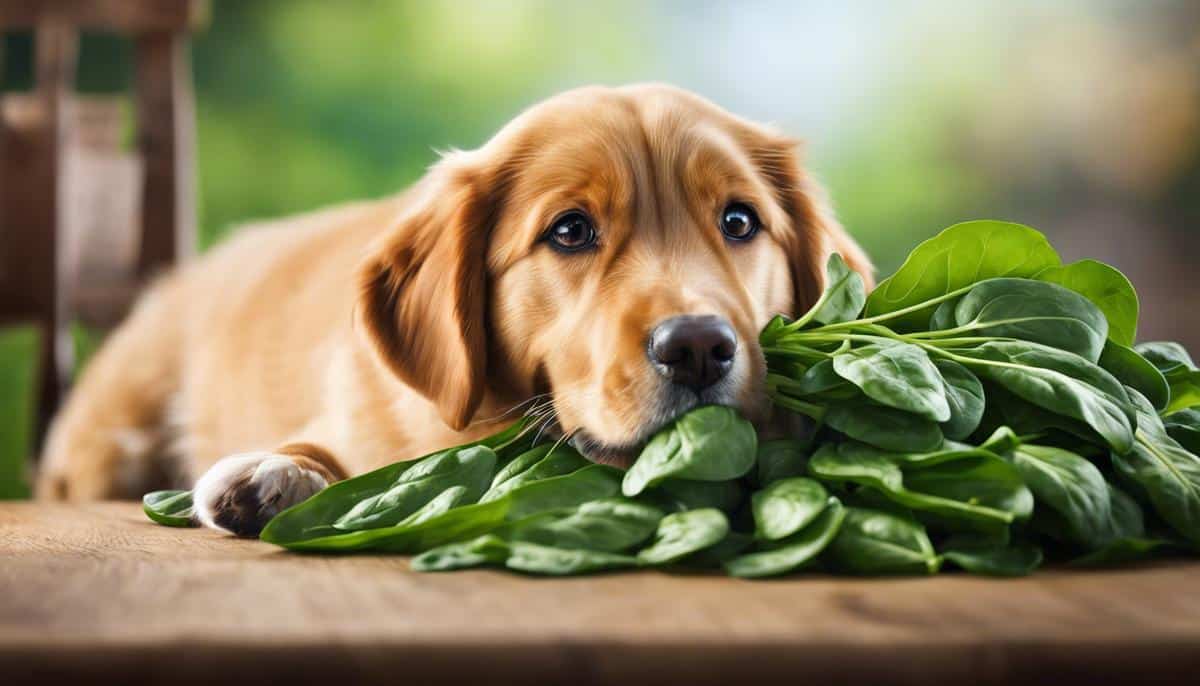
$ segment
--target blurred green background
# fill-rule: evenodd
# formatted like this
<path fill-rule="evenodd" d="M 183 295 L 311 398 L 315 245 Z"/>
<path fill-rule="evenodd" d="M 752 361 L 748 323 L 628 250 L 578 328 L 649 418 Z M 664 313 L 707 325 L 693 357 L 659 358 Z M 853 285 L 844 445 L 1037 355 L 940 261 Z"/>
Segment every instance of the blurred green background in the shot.
<path fill-rule="evenodd" d="M 1200 4 L 1192 0 L 995 0 L 967 3 L 952 0 L 824 2 L 632 2 L 329 0 L 216 0 L 208 27 L 192 41 L 197 110 L 200 247 L 206 248 L 243 222 L 396 191 L 418 178 L 440 149 L 475 147 L 520 110 L 557 91 L 583 84 L 662 80 L 693 90 L 740 114 L 773 123 L 807 141 L 809 165 L 829 188 L 838 214 L 886 274 L 920 240 L 959 220 L 992 216 L 1027 223 L 1046 231 L 1066 258 L 1094 257 L 1117 265 L 1137 284 L 1143 300 L 1142 338 L 1173 338 L 1200 347 L 1200 320 L 1192 306 L 1200 289 L 1194 268 L 1200 249 Z M 17 495 L 28 438 L 31 332 L 0 331 L 0 497 Z M 82 45 L 78 79 L 81 92 L 122 93 L 129 84 L 130 47 L 115 36 L 88 34 Z M 28 88 L 30 37 L 6 34 L 3 91 Z"/>

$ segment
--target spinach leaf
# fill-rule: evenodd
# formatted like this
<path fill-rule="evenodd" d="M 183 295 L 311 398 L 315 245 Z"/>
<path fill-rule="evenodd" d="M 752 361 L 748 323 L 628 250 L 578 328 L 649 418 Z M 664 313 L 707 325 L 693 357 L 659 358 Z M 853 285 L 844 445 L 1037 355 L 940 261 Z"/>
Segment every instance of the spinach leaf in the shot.
<path fill-rule="evenodd" d="M 1011 577 L 1028 575 L 1041 565 L 1043 558 L 1042 551 L 1033 545 L 1004 545 L 984 540 L 956 537 L 947 541 L 941 551 L 941 557 L 970 573 L 979 575 Z"/>
<path fill-rule="evenodd" d="M 666 479 L 653 489 L 644 493 L 644 498 L 668 511 L 677 512 L 707 508 L 711 508 L 728 513 L 734 513 L 746 500 L 746 488 L 737 480 L 715 481 L 696 481 L 680 479 Z"/>
<path fill-rule="evenodd" d="M 1160 342 L 1146 342 L 1134 345 L 1135 350 L 1153 364 L 1165 375 L 1181 371 L 1195 370 L 1196 366 L 1190 355 L 1184 347 L 1176 342 L 1164 341 Z"/>
<path fill-rule="evenodd" d="M 739 556 L 723 564 L 726 572 L 734 577 L 751 578 L 781 575 L 795 570 L 814 560 L 828 547 L 838 534 L 843 522 L 846 510 L 837 498 L 830 497 L 818 517 L 798 532 L 772 544 L 768 549 Z"/>
<path fill-rule="evenodd" d="M 731 530 L 725 537 L 715 544 L 697 551 L 680 560 L 679 564 L 695 568 L 703 569 L 720 567 L 754 545 L 755 541 L 751 535 Z"/>
<path fill-rule="evenodd" d="M 1089 461 L 1069 451 L 1056 448 L 1033 445 L 1022 445 L 1013 452 L 1012 461 L 1039 503 L 1055 511 L 1064 523 L 1068 540 L 1087 549 L 1097 549 L 1113 538 L 1112 524 L 1113 513 L 1109 489 L 1102 473 Z"/>
<path fill-rule="evenodd" d="M 1111 457 L 1116 470 L 1126 479 L 1140 487 L 1160 517 L 1182 536 L 1193 543 L 1200 543 L 1200 458 L 1186 450 L 1168 434 L 1163 424 L 1148 401 L 1133 391 L 1133 396 L 1138 408 L 1138 425 L 1135 445 L 1126 453 L 1114 452 Z"/>
<path fill-rule="evenodd" d="M 741 477 L 753 468 L 757 446 L 757 437 L 753 426 L 728 407 L 718 406 L 705 406 L 683 415 L 652 438 L 625 475 L 622 489 L 625 495 L 632 497 L 667 478 L 676 478 L 707 481 L 719 481 Z"/>
<path fill-rule="evenodd" d="M 332 524 L 366 499 L 374 497 L 392 488 L 406 471 L 447 452 L 458 451 L 479 445 L 491 448 L 499 461 L 505 461 L 527 449 L 529 440 L 526 421 L 514 424 L 497 433 L 478 441 L 446 450 L 435 452 L 414 460 L 397 462 L 364 474 L 332 484 L 306 500 L 276 515 L 260 533 L 260 538 L 269 542 L 286 542 L 293 544 L 306 539 L 321 539 L 346 533 Z"/>
<path fill-rule="evenodd" d="M 942 444 L 943 436 L 937 422 L 892 408 L 866 404 L 839 403 L 830 406 L 824 415 L 824 423 L 851 438 L 888 450 L 899 452 L 924 452 L 934 450 Z"/>
<path fill-rule="evenodd" d="M 260 535 L 262 540 L 293 550 L 306 551 L 335 551 L 372 550 L 412 554 L 448 543 L 466 540 L 491 531 L 509 521 L 514 521 L 542 511 L 574 506 L 584 502 L 606 498 L 618 494 L 620 486 L 620 470 L 602 465 L 591 465 L 568 474 L 528 483 L 495 500 L 456 507 L 418 523 L 353 531 L 344 531 L 328 526 L 301 527 L 284 516 L 296 508 L 289 509 L 272 519 Z"/>
<path fill-rule="evenodd" d="M 571 447 L 564 444 L 554 444 L 544 451 L 536 448 L 520 456 L 508 465 L 511 469 L 501 470 L 492 481 L 492 486 L 479 499 L 482 503 L 498 499 L 515 489 L 532 482 L 570 473 L 587 466 L 591 463 Z M 541 459 L 527 459 L 531 454 L 536 457 L 540 453 Z M 525 468 L 520 469 L 527 462 L 533 462 Z"/>
<path fill-rule="evenodd" d="M 536 514 L 505 527 L 497 534 L 513 541 L 525 541 L 549 547 L 614 552 L 624 551 L 641 543 L 653 535 L 664 515 L 657 508 L 622 498 L 610 498 L 582 503 L 572 508 Z"/>
<path fill-rule="evenodd" d="M 193 496 L 191 491 L 175 490 L 164 490 L 148 493 L 142 497 L 143 510 L 147 517 L 158 524 L 175 527 L 195 527 L 193 507 Z"/>
<path fill-rule="evenodd" d="M 1075 353 L 1094 363 L 1098 360 L 1108 334 L 1108 324 L 1103 313 L 1087 298 L 1057 284 L 1016 278 L 996 278 L 980 282 L 958 300 L 954 312 L 954 327 L 947 330 L 955 334 L 1020 339 Z"/>
<path fill-rule="evenodd" d="M 963 440 L 970 436 L 978 427 L 982 420 L 985 408 L 985 396 L 983 386 L 977 377 L 969 370 L 956 362 L 946 359 L 938 359 L 934 363 L 944 383 L 944 391 L 950 411 L 950 418 L 941 423 L 941 429 L 946 438 L 954 440 Z"/>
<path fill-rule="evenodd" d="M 472 502 L 483 494 L 491 478 L 496 462 L 496 454 L 490 448 L 481 445 L 449 450 L 419 462 L 399 475 L 396 481 L 388 490 L 360 501 L 333 523 L 333 527 L 342 530 L 356 530 L 385 527 L 397 524 L 448 488 L 458 485 L 466 487 L 469 493 L 462 498 Z"/>
<path fill-rule="evenodd" d="M 940 561 L 922 525 L 910 517 L 896 512 L 848 506 L 840 528 L 827 549 L 824 557 L 834 569 L 848 573 L 868 575 L 904 574 L 935 574 L 940 566 Z"/>
<path fill-rule="evenodd" d="M 904 343 L 870 344 L 835 356 L 832 363 L 838 375 L 859 387 L 866 396 L 884 405 L 909 412 L 936 422 L 947 422 L 951 415 L 945 392 L 943 379 L 924 350 L 915 345 Z"/>
<path fill-rule="evenodd" d="M 954 225 L 918 246 L 895 274 L 881 282 L 866 300 L 865 316 L 872 317 L 905 311 L 904 315 L 888 321 L 890 326 L 898 330 L 919 330 L 925 328 L 936 303 L 921 307 L 925 303 L 983 280 L 996 277 L 1032 277 L 1048 268 L 1061 265 L 1060 258 L 1041 233 L 1024 225 L 995 221 L 972 221 Z"/>
<path fill-rule="evenodd" d="M 1200 454 L 1200 410 L 1194 409 L 1185 409 L 1170 414 L 1163 418 L 1164 427 L 1168 434 L 1177 441 L 1180 445 L 1193 454 Z"/>
<path fill-rule="evenodd" d="M 803 396 L 833 396 L 845 397 L 844 389 L 853 389 L 852 385 L 835 370 L 833 359 L 825 359 L 808 368 L 788 389 Z"/>
<path fill-rule="evenodd" d="M 1077 567 L 1109 567 L 1123 565 L 1152 558 L 1175 546 L 1171 541 L 1164 539 L 1135 537 L 1114 539 L 1100 548 L 1089 553 L 1071 560 L 1070 565 Z"/>
<path fill-rule="evenodd" d="M 1111 374 L 1120 382 L 1137 390 L 1145 396 L 1156 409 L 1165 409 L 1170 401 L 1170 388 L 1164 375 L 1151 363 L 1133 349 L 1109 340 L 1105 344 L 1099 360 L 1100 366 Z"/>
<path fill-rule="evenodd" d="M 543 443 L 519 454 L 498 469 L 490 484 L 489 491 L 493 491 L 501 485 L 528 470 L 544 458 L 556 447 L 554 443 Z"/>
<path fill-rule="evenodd" d="M 862 310 L 866 300 L 866 291 L 864 282 L 861 276 L 849 267 L 839 253 L 832 253 L 828 260 L 826 270 L 826 284 L 823 292 L 812 311 L 811 319 L 824 324 L 830 324 L 855 320 Z"/>
<path fill-rule="evenodd" d="M 1118 452 L 1128 450 L 1133 442 L 1132 410 L 1127 395 L 1119 382 L 1106 371 L 1076 355 L 1041 345 L 1019 341 L 995 341 L 961 351 L 957 360 L 974 369 L 977 374 L 996 383 L 1021 398 L 1044 409 L 1084 422 Z"/>
<path fill-rule="evenodd" d="M 531 574 L 560 576 L 582 574 L 636 566 L 638 560 L 632 556 L 589 550 L 555 548 L 521 541 L 514 541 L 509 544 L 510 552 L 504 563 L 507 568 Z"/>
<path fill-rule="evenodd" d="M 773 541 L 788 537 L 808 525 L 824 510 L 828 497 L 826 490 L 819 482 L 807 478 L 797 477 L 777 481 L 752 495 L 752 511 L 756 526 L 757 538 Z"/>
<path fill-rule="evenodd" d="M 791 439 L 779 439 L 760 442 L 757 449 L 757 465 L 756 482 L 758 486 L 762 487 L 780 479 L 806 474 L 807 452 L 804 443 Z"/>
<path fill-rule="evenodd" d="M 428 550 L 410 560 L 410 569 L 419 572 L 433 572 L 448 571 L 481 566 L 502 565 L 509 553 L 509 543 L 496 535 L 486 534 L 472 540 L 444 545 Z"/>
<path fill-rule="evenodd" d="M 1139 309 L 1138 297 L 1131 283 L 1120 271 L 1107 264 L 1093 260 L 1082 260 L 1065 266 L 1048 268 L 1037 274 L 1035 278 L 1060 285 L 1084 296 L 1102 311 L 1108 323 L 1108 336 L 1111 341 L 1121 346 L 1132 346 L 1136 337 Z"/>
<path fill-rule="evenodd" d="M 641 550 L 637 555 L 638 563 L 644 566 L 661 565 L 675 562 L 696 552 L 714 546 L 724 539 L 731 529 L 725 515 L 718 510 L 710 508 L 704 508 L 666 515 L 659 523 L 655 540 L 652 545 Z"/>

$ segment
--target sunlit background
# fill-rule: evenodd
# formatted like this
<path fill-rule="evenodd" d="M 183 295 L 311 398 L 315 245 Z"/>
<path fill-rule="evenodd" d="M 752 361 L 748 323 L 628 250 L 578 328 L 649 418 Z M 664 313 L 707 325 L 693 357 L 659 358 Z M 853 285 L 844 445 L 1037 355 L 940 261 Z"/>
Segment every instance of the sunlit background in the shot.
<path fill-rule="evenodd" d="M 520 110 L 550 94 L 581 84 L 663 80 L 695 91 L 740 114 L 772 123 L 807 141 L 809 165 L 829 188 L 841 219 L 871 253 L 883 273 L 891 271 L 917 242 L 960 220 L 984 217 L 1014 220 L 1043 229 L 1068 260 L 1093 256 L 1127 272 L 1142 296 L 1141 339 L 1172 338 L 1200 350 L 1200 315 L 1194 308 L 1200 287 L 1193 265 L 1200 262 L 1200 7 L 1196 0 L 1067 0 L 774 2 L 449 2 L 289 0 L 216 0 L 208 26 L 193 40 L 201 248 L 209 247 L 243 222 L 396 191 L 415 180 L 443 148 L 477 146 Z M 30 338 L 22 332 L 0 333 L 0 459 L 18 460 L 25 452 L 28 390 Z M 114 36 L 86 35 L 80 53 L 79 90 L 92 93 L 122 93 L 129 84 L 130 47 Z M 4 90 L 18 90 L 28 85 L 29 37 L 10 33 L 5 36 Z"/>

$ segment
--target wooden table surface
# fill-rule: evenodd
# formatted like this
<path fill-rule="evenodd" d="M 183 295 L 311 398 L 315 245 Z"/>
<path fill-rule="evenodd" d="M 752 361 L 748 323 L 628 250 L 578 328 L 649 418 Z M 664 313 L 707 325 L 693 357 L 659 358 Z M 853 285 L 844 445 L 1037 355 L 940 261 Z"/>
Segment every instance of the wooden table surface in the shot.
<path fill-rule="evenodd" d="M 135 504 L 88 505 L 0 504 L 0 684 L 21 680 L 97 680 L 109 683 L 222 683 L 229 678 L 344 684 L 357 681 L 502 683 L 526 679 L 544 683 L 749 683 L 775 680 L 796 683 L 989 683 L 1115 680 L 1200 682 L 1200 563 L 1165 563 L 1113 571 L 1045 571 L 1021 580 L 991 580 L 956 574 L 934 578 L 852 579 L 811 576 L 755 583 L 716 576 L 645 572 L 565 579 L 528 578 L 489 570 L 430 575 L 408 572 L 406 558 L 378 556 L 304 556 L 205 530 L 164 528 L 147 522 Z"/>

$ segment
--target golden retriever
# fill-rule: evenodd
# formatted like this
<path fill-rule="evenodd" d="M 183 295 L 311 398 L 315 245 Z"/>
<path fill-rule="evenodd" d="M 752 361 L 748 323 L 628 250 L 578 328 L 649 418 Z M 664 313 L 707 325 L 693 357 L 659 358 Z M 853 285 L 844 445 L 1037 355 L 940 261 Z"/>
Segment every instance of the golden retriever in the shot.
<path fill-rule="evenodd" d="M 591 460 L 627 465 L 642 442 L 675 416 L 701 403 L 732 405 L 761 427 L 770 418 L 757 332 L 774 314 L 802 312 L 820 295 L 826 258 L 834 250 L 870 280 L 869 261 L 838 225 L 802 166 L 794 139 L 732 115 L 695 95 L 660 84 L 619 88 L 588 87 L 558 95 L 522 113 L 479 150 L 446 154 L 416 186 L 396 196 L 258 225 L 158 282 L 91 361 L 49 434 L 37 490 L 45 497 L 77 500 L 138 495 L 162 472 L 162 454 L 180 453 L 202 523 L 242 535 L 255 535 L 272 515 L 337 480 L 498 431 L 524 400 L 539 399 L 547 420 Z"/>

